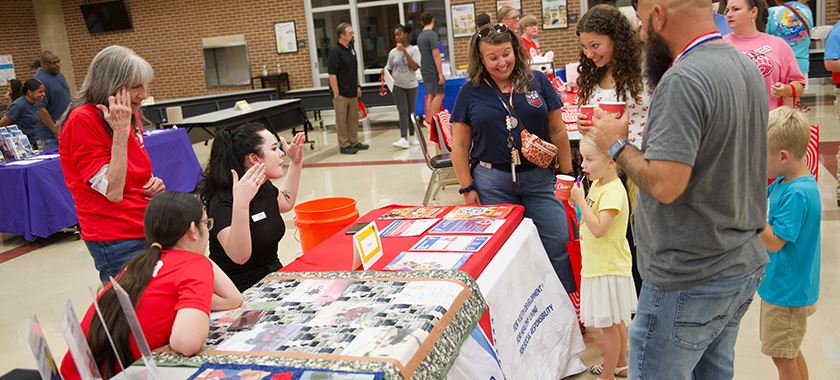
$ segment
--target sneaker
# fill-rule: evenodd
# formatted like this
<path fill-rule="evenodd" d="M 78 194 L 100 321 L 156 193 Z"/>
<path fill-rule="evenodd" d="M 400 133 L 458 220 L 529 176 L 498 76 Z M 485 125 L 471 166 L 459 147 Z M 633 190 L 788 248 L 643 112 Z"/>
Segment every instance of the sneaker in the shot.
<path fill-rule="evenodd" d="M 416 146 L 420 144 L 418 138 L 415 136 L 411 136 L 409 139 L 409 141 L 410 145 L 415 146 Z"/>
<path fill-rule="evenodd" d="M 393 146 L 404 149 L 408 149 L 410 145 L 408 140 L 404 138 L 400 138 L 399 140 L 391 144 L 393 145 Z"/>
<path fill-rule="evenodd" d="M 346 147 L 340 148 L 340 153 L 343 154 L 356 154 L 358 150 L 356 147 L 352 146 L 350 146 Z"/>
<path fill-rule="evenodd" d="M 360 150 L 367 150 L 369 149 L 369 145 L 360 143 L 358 143 L 352 146 L 352 147 L 356 149 L 357 151 Z"/>

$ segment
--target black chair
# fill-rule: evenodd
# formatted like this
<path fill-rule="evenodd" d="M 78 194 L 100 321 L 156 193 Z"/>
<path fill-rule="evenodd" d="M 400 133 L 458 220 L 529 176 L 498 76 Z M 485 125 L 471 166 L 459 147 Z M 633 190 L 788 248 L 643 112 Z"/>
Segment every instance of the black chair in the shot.
<path fill-rule="evenodd" d="M 411 114 L 410 116 L 416 132 L 424 158 L 428 168 L 432 171 L 432 175 L 428 184 L 424 197 L 423 206 L 428 205 L 430 199 L 435 199 L 439 190 L 445 188 L 447 182 L 443 180 L 443 174 L 452 174 L 453 168 L 450 154 L 448 153 L 432 156 L 430 155 L 428 144 L 422 128 L 414 114 Z"/>

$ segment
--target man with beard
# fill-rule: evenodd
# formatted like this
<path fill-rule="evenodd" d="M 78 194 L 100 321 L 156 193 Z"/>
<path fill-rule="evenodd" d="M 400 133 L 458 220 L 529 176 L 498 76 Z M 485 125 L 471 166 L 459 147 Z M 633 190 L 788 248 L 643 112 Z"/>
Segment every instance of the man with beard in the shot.
<path fill-rule="evenodd" d="M 332 93 L 335 110 L 335 123 L 340 154 L 354 154 L 360 150 L 367 150 L 369 146 L 360 142 L 358 136 L 358 118 L 359 114 L 358 103 L 361 92 L 358 76 L 356 54 L 353 47 L 354 35 L 353 27 L 348 23 L 340 23 L 336 30 L 338 41 L 337 45 L 330 50 L 327 61 L 329 77 L 329 83 Z"/>
<path fill-rule="evenodd" d="M 643 0 L 638 2 L 637 15 L 642 23 L 641 38 L 645 41 L 647 77 L 655 87 L 641 150 L 628 143 L 627 113 L 618 121 L 597 110 L 593 128 L 599 148 L 608 152 L 639 189 L 635 219 L 639 269 L 644 281 L 635 318 L 630 327 L 629 377 L 633 379 L 731 379 L 733 375 L 734 347 L 741 319 L 752 300 L 768 259 L 758 234 L 766 225 L 766 133 L 768 117 L 767 96 L 762 76 L 751 62 L 734 48 L 722 42 L 714 23 L 709 0 Z"/>

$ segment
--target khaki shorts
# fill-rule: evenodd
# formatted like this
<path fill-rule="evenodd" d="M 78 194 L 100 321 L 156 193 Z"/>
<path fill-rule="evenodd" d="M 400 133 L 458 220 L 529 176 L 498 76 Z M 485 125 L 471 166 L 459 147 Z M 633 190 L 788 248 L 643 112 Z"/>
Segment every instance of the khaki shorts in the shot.
<path fill-rule="evenodd" d="M 766 355 L 779 358 L 793 359 L 797 357 L 806 331 L 807 318 L 816 311 L 816 305 L 812 305 L 800 307 L 789 307 L 770 304 L 762 300 L 761 305 L 760 328 L 761 352 Z"/>

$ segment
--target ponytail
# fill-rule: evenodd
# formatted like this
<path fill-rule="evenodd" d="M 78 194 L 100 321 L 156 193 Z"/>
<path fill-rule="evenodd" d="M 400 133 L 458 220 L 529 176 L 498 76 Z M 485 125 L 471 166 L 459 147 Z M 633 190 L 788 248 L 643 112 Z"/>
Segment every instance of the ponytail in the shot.
<path fill-rule="evenodd" d="M 205 204 L 209 204 L 210 198 L 215 195 L 230 192 L 233 184 L 231 170 L 235 170 L 241 179 L 245 172 L 245 160 L 248 155 L 253 153 L 261 157 L 260 147 L 264 142 L 259 132 L 267 128 L 261 123 L 246 123 L 235 127 L 220 129 L 215 136 L 206 168 L 203 173 L 204 179 L 199 186 L 200 198 Z"/>
<path fill-rule="evenodd" d="M 130 297 L 133 307 L 137 307 L 141 296 L 151 281 L 154 269 L 161 257 L 161 250 L 169 248 L 176 244 L 189 229 L 192 223 L 199 224 L 203 216 L 203 208 L 201 202 L 194 196 L 188 193 L 164 192 L 153 198 L 148 205 L 144 218 L 144 230 L 148 247 L 128 262 L 116 280 Z M 114 376 L 122 370 L 119 366 L 120 361 L 127 365 L 134 362 L 130 341 L 131 332 L 115 291 L 107 283 L 103 292 L 98 301 L 102 314 L 120 358 L 119 362 L 111 347 L 99 318 L 93 318 L 89 326 L 87 340 L 98 366 L 106 378 Z"/>

